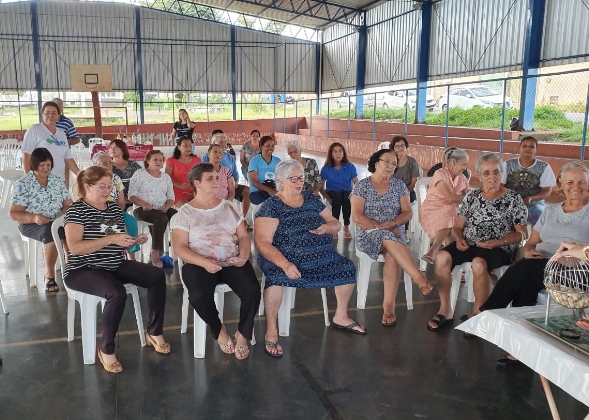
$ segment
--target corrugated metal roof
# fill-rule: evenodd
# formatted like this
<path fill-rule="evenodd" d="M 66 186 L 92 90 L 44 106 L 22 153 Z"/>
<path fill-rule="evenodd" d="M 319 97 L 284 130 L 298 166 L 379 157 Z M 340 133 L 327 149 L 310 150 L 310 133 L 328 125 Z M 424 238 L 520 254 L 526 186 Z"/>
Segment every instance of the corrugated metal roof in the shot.
<path fill-rule="evenodd" d="M 312 28 L 325 28 L 334 23 L 347 23 L 360 11 L 375 7 L 384 1 L 366 0 L 293 0 L 278 2 L 274 0 L 188 0 L 193 3 L 223 9 L 234 12 L 243 13 L 267 19 L 279 21 Z M 406 3 L 406 0 L 388 0 L 393 3 Z"/>
<path fill-rule="evenodd" d="M 587 25 L 589 18 L 589 3 L 580 1 L 547 0 L 546 5 L 544 33 L 543 38 L 542 61 L 541 66 L 547 66 L 569 64 L 580 62 L 586 62 L 589 49 L 589 39 Z"/>
<path fill-rule="evenodd" d="M 448 75 L 458 75 L 479 74 L 490 72 L 520 70 L 524 48 L 527 11 L 527 0 L 445 0 L 433 5 L 429 73 L 432 78 L 448 77 Z"/>

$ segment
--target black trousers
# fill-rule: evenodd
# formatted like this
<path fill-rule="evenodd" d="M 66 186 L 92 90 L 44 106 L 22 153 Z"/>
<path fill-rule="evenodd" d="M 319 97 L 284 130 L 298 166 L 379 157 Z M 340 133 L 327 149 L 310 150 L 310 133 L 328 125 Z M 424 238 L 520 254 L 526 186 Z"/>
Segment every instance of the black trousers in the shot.
<path fill-rule="evenodd" d="M 177 213 L 177 210 L 171 208 L 165 213 L 159 210 L 151 209 L 153 210 L 145 210 L 140 207 L 134 210 L 134 215 L 138 220 L 148 222 L 153 224 L 152 233 L 152 249 L 160 251 L 164 249 L 164 236 L 169 221 L 173 215 Z"/>
<path fill-rule="evenodd" d="M 338 191 L 332 190 L 327 192 L 327 193 L 332 200 L 332 216 L 338 221 L 340 217 L 340 211 L 343 212 L 344 226 L 350 226 L 351 207 L 351 203 L 349 197 L 351 191 Z"/>
<path fill-rule="evenodd" d="M 127 297 L 126 290 L 122 284 L 130 283 L 147 289 L 148 315 L 147 331 L 149 335 L 154 336 L 162 335 L 163 329 L 166 294 L 166 280 L 164 271 L 159 268 L 139 262 L 124 260 L 116 271 L 111 271 L 87 268 L 82 268 L 71 271 L 63 280 L 70 289 L 105 298 L 106 302 L 102 314 L 102 339 L 100 349 L 105 354 L 115 354 L 115 338 L 123 313 Z"/>
<path fill-rule="evenodd" d="M 489 297 L 480 308 L 481 311 L 494 309 L 505 308 L 511 302 L 513 307 L 532 306 L 536 304 L 538 292 L 544 289 L 544 270 L 549 259 L 522 259 L 510 267 L 499 280 Z"/>
<path fill-rule="evenodd" d="M 249 340 L 252 339 L 254 319 L 260 303 L 261 295 L 260 285 L 253 268 L 249 261 L 242 267 L 225 267 L 217 273 L 210 273 L 202 267 L 186 263 L 182 269 L 183 281 L 188 291 L 190 304 L 205 323 L 210 327 L 213 338 L 217 340 L 222 328 L 222 324 L 214 300 L 215 287 L 221 283 L 225 283 L 234 291 L 241 301 L 238 329 L 242 336 Z"/>

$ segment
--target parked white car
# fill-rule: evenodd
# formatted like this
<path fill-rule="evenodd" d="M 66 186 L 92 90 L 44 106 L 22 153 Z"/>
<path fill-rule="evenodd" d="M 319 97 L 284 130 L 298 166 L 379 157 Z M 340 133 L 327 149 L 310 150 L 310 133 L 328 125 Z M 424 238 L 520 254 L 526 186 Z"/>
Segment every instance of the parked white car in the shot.
<path fill-rule="evenodd" d="M 447 94 L 442 95 L 439 102 L 439 106 L 444 110 L 449 106 L 450 108 L 457 107 L 464 109 L 470 109 L 476 106 L 487 108 L 498 106 L 503 106 L 503 95 L 488 87 L 483 85 L 477 85 L 475 86 L 454 88 L 449 91 L 450 99 L 448 103 Z M 505 100 L 505 106 L 508 110 L 513 108 L 513 104 L 510 98 L 506 95 Z"/>
<path fill-rule="evenodd" d="M 377 97 L 377 102 L 378 106 L 382 106 L 384 108 L 404 108 L 406 107 L 412 110 L 416 110 L 417 93 L 415 89 L 410 89 L 406 91 L 389 91 L 384 97 L 380 98 Z M 426 108 L 428 111 L 432 111 L 436 104 L 435 98 L 432 95 L 426 94 Z"/>

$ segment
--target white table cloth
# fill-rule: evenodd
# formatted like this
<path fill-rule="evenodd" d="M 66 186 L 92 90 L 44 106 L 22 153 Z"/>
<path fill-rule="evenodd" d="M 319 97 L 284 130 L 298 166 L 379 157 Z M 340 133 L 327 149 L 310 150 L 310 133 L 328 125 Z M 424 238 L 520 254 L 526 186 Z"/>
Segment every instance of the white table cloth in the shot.
<path fill-rule="evenodd" d="M 524 319 L 544 317 L 546 306 L 536 306 L 534 307 L 508 308 L 504 309 L 485 311 L 456 327 L 456 329 L 468 332 L 495 344 L 550 381 L 584 404 L 589 406 L 589 356 L 579 351 L 544 332 L 529 323 Z M 572 319 L 572 310 L 551 303 L 550 314 L 554 316 L 570 314 Z"/>

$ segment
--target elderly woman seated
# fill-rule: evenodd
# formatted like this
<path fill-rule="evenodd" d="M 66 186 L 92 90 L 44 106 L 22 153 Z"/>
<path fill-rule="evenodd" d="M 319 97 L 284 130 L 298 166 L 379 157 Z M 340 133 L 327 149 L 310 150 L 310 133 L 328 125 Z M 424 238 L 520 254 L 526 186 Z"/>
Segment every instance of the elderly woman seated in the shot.
<path fill-rule="evenodd" d="M 249 260 L 251 244 L 243 219 L 229 202 L 217 197 L 220 176 L 211 163 L 202 163 L 193 167 L 188 174 L 188 180 L 194 191 L 194 198 L 182 207 L 174 218 L 172 225 L 172 242 L 176 253 L 185 263 L 182 269 L 183 280 L 188 291 L 190 303 L 203 321 L 209 325 L 213 336 L 224 353 L 233 354 L 239 360 L 246 359 L 249 355 L 248 340 L 252 339 L 254 320 L 259 304 L 261 295 L 257 277 Z M 214 300 L 215 287 L 220 283 L 225 283 L 241 298 L 240 318 L 234 342 L 227 332 L 219 317 Z"/>
<path fill-rule="evenodd" d="M 332 234 L 340 230 L 340 222 L 333 217 L 323 203 L 307 191 L 303 191 L 304 179 L 302 164 L 294 160 L 288 160 L 277 164 L 276 171 L 277 194 L 267 199 L 256 213 L 254 234 L 256 247 L 258 251 L 258 264 L 266 277 L 264 296 L 267 326 L 265 338 L 265 350 L 270 356 L 279 357 L 283 354 L 282 348 L 278 342 L 277 316 L 283 295 L 283 287 L 310 288 L 320 288 L 335 287 L 337 307 L 333 320 L 333 327 L 340 330 L 357 334 L 366 334 L 365 328 L 350 318 L 347 313 L 347 306 L 354 287 L 355 279 L 355 268 L 353 262 L 336 253 L 332 244 Z"/>
<path fill-rule="evenodd" d="M 136 218 L 126 212 L 125 213 L 126 201 L 123 192 L 125 187 L 124 186 L 121 178 L 112 172 L 113 165 L 111 158 L 107 152 L 97 152 L 92 158 L 93 165 L 100 166 L 109 172 L 112 177 L 112 188 L 108 200 L 117 203 L 119 207 L 123 210 L 123 215 L 127 232 L 132 237 L 136 237 L 138 234 L 138 223 Z M 141 248 L 136 244 L 126 250 L 129 259 L 135 260 L 135 252 Z"/>
<path fill-rule="evenodd" d="M 102 311 L 102 336 L 98 356 L 106 371 L 112 373 L 122 372 L 122 367 L 115 354 L 115 339 L 124 310 L 127 296 L 124 284 L 130 283 L 147 289 L 147 299 L 149 310 L 146 340 L 148 345 L 154 347 L 156 352 L 167 355 L 170 351 L 170 346 L 163 338 L 163 328 L 166 293 L 165 273 L 157 268 L 134 261 L 124 260 L 123 250 L 135 244 L 144 244 L 148 237 L 143 233 L 134 239 L 125 232 L 122 211 L 118 205 L 108 200 L 112 187 L 111 174 L 103 168 L 93 165 L 87 169 L 80 171 L 77 178 L 78 190 L 81 196 L 67 211 L 64 219 L 65 231 L 70 252 L 66 266 L 63 270 L 64 282 L 70 289 L 107 299 Z"/>
<path fill-rule="evenodd" d="M 452 325 L 454 321 L 450 297 L 452 279 L 451 272 L 454 267 L 471 261 L 474 280 L 475 305 L 473 315 L 479 313 L 479 308 L 489 295 L 490 285 L 490 272 L 494 269 L 513 263 L 518 244 L 527 236 L 526 220 L 527 212 L 521 196 L 501 185 L 502 160 L 495 153 L 488 153 L 479 157 L 476 162 L 476 171 L 481 180 L 481 189 L 470 190 L 465 196 L 452 230 L 455 240 L 437 253 L 435 261 L 435 270 L 441 303 L 439 311 L 428 323 L 428 329 L 434 331 Z"/>
<path fill-rule="evenodd" d="M 172 208 L 175 198 L 172 181 L 169 175 L 161 172 L 165 158 L 162 152 L 158 150 L 150 150 L 144 159 L 145 170 L 136 171 L 130 181 L 129 194 L 129 200 L 138 207 L 134 210 L 134 216 L 139 220 L 152 223 L 152 236 L 153 240 L 151 254 L 151 264 L 160 268 L 164 265 L 160 260 L 160 253 L 164 248 L 164 236 L 167 229 L 169 220 L 177 211 Z"/>
<path fill-rule="evenodd" d="M 467 168 L 469 160 L 467 153 L 461 149 L 448 149 L 444 154 L 443 159 L 446 165 L 435 172 L 430 182 L 426 197 L 420 208 L 419 220 L 421 226 L 433 243 L 427 253 L 420 258 L 433 265 L 439 247 L 444 243 L 449 243 L 451 238 L 451 230 L 458 212 L 458 208 L 469 188 L 468 181 L 462 172 Z"/>
<path fill-rule="evenodd" d="M 531 235 L 523 249 L 525 257 L 509 268 L 501 278 L 488 298 L 480 308 L 481 311 L 507 307 L 510 302 L 513 307 L 530 306 L 535 305 L 538 292 L 544 288 L 544 269 L 548 261 L 559 249 L 562 241 L 589 243 L 589 198 L 588 194 L 589 170 L 582 162 L 577 161 L 565 164 L 560 171 L 557 178 L 557 183 L 565 197 L 564 202 L 547 206 L 533 228 Z M 512 358 L 508 356 L 497 361 L 501 365 L 509 365 Z"/>
<path fill-rule="evenodd" d="M 413 261 L 406 241 L 405 230 L 405 224 L 413 217 L 409 197 L 409 192 L 404 182 L 392 176 L 398 163 L 396 151 L 388 149 L 383 149 L 370 156 L 368 163 L 368 169 L 373 175 L 360 181 L 355 185 L 351 194 L 352 218 L 356 225 L 356 247 L 361 251 L 367 254 L 375 261 L 380 254 L 384 254 L 385 260 L 383 272 L 384 295 L 382 324 L 386 326 L 396 326 L 395 300 L 400 278 L 400 269 L 404 269 L 420 287 L 420 291 L 424 296 L 430 293 L 433 287 L 425 278 Z"/>
<path fill-rule="evenodd" d="M 54 268 L 58 255 L 51 232 L 51 224 L 54 219 L 64 214 L 67 209 L 72 203 L 69 193 L 62 178 L 51 173 L 54 164 L 52 155 L 47 148 L 37 148 L 31 152 L 29 163 L 29 172 L 20 179 L 15 182 L 9 212 L 10 218 L 18 223 L 19 232 L 24 236 L 43 243 L 43 254 L 45 269 L 45 291 L 50 292 L 56 292 L 60 289 L 55 281 L 55 273 Z M 63 232 L 60 232 L 63 240 Z M 31 264 L 37 263 L 31 260 Z"/>
<path fill-rule="evenodd" d="M 301 144 L 295 140 L 291 140 L 286 143 L 287 152 L 291 159 L 298 161 L 303 166 L 304 170 L 305 180 L 303 190 L 313 193 L 315 196 L 319 196 L 319 192 L 322 187 L 321 175 L 317 163 L 315 159 L 303 157 L 301 156 L 302 150 Z"/>

